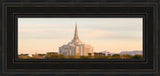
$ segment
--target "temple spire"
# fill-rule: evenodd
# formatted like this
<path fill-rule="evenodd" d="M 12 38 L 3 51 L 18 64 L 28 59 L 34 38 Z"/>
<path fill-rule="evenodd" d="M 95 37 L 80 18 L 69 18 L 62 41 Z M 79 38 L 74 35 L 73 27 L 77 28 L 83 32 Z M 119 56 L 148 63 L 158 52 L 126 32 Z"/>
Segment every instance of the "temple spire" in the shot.
<path fill-rule="evenodd" d="M 79 41 L 78 33 L 77 26 L 77 21 L 75 24 L 75 31 L 73 40 L 75 41 Z"/>

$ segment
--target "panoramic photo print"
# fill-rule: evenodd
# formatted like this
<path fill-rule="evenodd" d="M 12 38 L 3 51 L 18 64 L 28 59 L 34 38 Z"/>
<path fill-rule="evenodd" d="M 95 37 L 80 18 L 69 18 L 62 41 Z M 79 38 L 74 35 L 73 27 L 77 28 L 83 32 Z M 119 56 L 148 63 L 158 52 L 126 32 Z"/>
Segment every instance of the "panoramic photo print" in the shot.
<path fill-rule="evenodd" d="M 142 59 L 143 57 L 143 18 L 18 18 L 18 59 Z"/>

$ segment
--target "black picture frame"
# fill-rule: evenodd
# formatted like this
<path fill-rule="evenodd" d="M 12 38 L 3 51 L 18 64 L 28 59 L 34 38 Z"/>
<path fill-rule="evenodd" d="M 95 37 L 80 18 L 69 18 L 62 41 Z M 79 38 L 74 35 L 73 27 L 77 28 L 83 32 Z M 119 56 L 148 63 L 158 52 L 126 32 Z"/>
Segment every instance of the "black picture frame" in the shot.
<path fill-rule="evenodd" d="M 1 45 L 0 50 L 1 48 L 0 55 L 0 75 L 35 75 L 40 74 L 46 76 L 44 75 L 65 74 L 93 74 L 98 75 L 96 74 L 113 75 L 125 74 L 136 75 L 159 75 L 160 71 L 159 69 L 160 65 L 159 64 L 160 62 L 159 57 L 160 59 L 160 54 L 159 50 L 160 44 L 159 36 L 160 28 L 158 22 L 160 19 L 159 13 L 160 9 L 159 7 L 160 1 L 156 0 L 149 0 L 147 1 L 143 0 L 139 1 L 139 0 L 128 1 L 122 0 L 123 1 L 117 0 L 112 0 L 114 1 L 106 0 L 97 1 L 95 0 L 77 0 L 75 1 L 71 0 L 65 1 L 67 0 L 58 0 L 60 1 L 52 0 L 38 0 L 40 1 L 33 0 L 27 1 L 29 0 L 18 1 L 20 0 L 2 0 L 0 4 L 1 15 L 0 21 L 1 25 L 0 24 L 1 31 L 0 36 L 1 34 Z M 142 17 L 143 19 L 143 45 L 144 53 L 143 51 L 144 56 L 143 60 L 110 60 L 108 61 L 95 59 L 93 60 L 76 60 L 72 59 L 68 60 L 41 60 L 37 59 L 33 60 L 18 60 L 17 57 L 17 17 L 34 17 L 32 16 L 37 17 L 95 17 L 93 18 L 100 17 Z"/>

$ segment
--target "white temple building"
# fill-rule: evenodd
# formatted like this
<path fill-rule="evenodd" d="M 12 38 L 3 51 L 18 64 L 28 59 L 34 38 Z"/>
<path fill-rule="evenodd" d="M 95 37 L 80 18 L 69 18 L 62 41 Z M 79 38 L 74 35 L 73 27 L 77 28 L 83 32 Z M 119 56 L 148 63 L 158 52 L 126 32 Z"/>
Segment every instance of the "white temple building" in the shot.
<path fill-rule="evenodd" d="M 93 48 L 91 45 L 86 44 L 82 42 L 81 41 L 78 36 L 77 23 L 75 25 L 75 33 L 72 41 L 67 44 L 68 45 L 64 45 L 60 47 L 59 48 L 59 54 L 63 54 L 65 56 L 89 56 L 87 55 L 93 56 L 94 55 Z"/>

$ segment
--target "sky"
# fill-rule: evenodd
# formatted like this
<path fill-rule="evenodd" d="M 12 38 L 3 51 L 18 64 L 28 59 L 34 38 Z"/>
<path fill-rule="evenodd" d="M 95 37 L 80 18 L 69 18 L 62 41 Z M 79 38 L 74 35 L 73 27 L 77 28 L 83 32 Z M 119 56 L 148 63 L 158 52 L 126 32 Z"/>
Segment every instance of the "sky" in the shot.
<path fill-rule="evenodd" d="M 143 18 L 18 18 L 18 54 L 33 54 L 38 53 L 55 52 L 59 52 L 58 48 L 65 44 L 69 42 L 73 39 L 75 27 L 75 23 L 77 22 L 78 33 L 80 40 L 86 44 L 89 44 L 94 47 L 94 52 L 98 52 L 107 51 L 113 53 L 119 53 L 122 51 L 128 51 L 141 50 L 142 52 L 142 34 L 143 22 Z"/>

